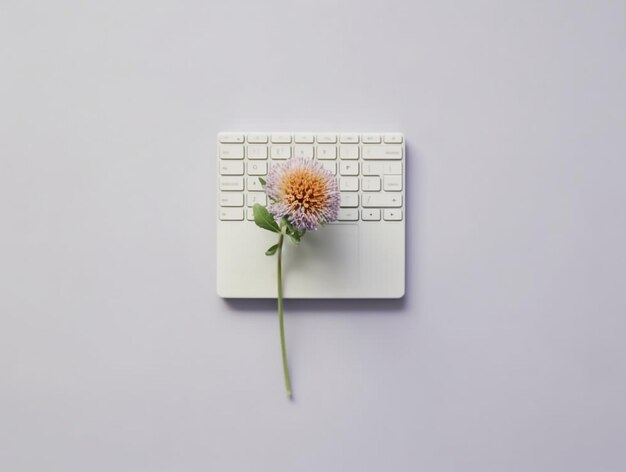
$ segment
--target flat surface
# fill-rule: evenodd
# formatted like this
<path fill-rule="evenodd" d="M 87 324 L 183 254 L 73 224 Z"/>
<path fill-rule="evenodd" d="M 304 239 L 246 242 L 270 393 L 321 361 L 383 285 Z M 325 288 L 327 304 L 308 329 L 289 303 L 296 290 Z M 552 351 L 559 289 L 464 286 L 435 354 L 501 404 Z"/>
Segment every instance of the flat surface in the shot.
<path fill-rule="evenodd" d="M 626 469 L 626 353 L 625 332 L 626 225 L 625 41 L 625 2 L 324 2 L 6 1 L 0 3 L 0 466 L 3 471 L 455 471 L 622 471 Z M 408 295 L 404 301 L 287 302 L 288 343 L 296 400 L 290 405 L 283 395 L 276 315 L 271 301 L 226 304 L 215 295 L 215 217 L 214 138 L 219 129 L 401 129 L 409 139 Z"/>

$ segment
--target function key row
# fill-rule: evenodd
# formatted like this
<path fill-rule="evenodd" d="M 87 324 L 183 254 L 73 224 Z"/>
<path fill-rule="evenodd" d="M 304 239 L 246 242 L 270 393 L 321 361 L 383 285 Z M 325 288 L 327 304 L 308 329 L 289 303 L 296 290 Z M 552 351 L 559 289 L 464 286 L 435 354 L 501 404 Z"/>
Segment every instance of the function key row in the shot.
<path fill-rule="evenodd" d="M 246 142 L 253 144 L 265 144 L 270 142 L 277 144 L 288 144 L 294 142 L 300 144 L 311 144 L 315 143 L 324 144 L 333 144 L 338 142 L 346 144 L 356 144 L 360 142 L 366 144 L 378 144 L 382 143 L 393 144 L 399 144 L 403 142 L 402 134 L 397 133 L 377 134 L 357 134 L 353 133 L 341 134 L 293 134 L 257 134 L 219 133 L 219 142 L 226 144 L 242 144 Z"/>

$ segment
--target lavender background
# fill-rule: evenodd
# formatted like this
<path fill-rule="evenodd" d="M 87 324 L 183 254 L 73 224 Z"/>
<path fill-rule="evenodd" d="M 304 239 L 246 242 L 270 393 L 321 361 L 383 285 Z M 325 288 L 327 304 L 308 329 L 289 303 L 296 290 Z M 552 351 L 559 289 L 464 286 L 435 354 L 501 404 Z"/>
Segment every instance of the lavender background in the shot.
<path fill-rule="evenodd" d="M 572 2 L 266 1 L 4 1 L 0 2 L 0 470 L 13 471 L 499 471 L 622 471 L 626 469 L 625 266 L 626 262 L 625 3 L 620 1 Z M 221 129 L 316 130 L 401 130 L 408 136 L 408 295 L 401 301 L 288 301 L 286 325 L 296 400 L 292 405 L 283 396 L 276 315 L 272 302 L 224 302 L 215 296 L 214 134 Z"/>

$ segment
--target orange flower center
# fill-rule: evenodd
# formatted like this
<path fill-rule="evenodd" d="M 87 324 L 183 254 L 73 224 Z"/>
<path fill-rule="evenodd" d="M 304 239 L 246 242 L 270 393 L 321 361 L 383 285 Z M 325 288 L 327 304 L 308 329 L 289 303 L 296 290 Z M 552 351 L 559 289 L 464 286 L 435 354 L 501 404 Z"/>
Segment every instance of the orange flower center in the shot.
<path fill-rule="evenodd" d="M 284 176 L 280 190 L 287 204 L 293 209 L 301 208 L 308 213 L 314 213 L 325 207 L 328 197 L 326 190 L 325 180 L 315 173 L 305 169 L 303 170 L 296 170 Z"/>

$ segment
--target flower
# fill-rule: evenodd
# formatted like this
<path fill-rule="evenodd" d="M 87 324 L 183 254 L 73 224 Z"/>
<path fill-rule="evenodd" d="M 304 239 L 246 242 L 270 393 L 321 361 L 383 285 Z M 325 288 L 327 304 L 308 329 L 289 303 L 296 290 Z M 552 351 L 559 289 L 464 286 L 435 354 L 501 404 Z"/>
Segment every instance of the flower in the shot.
<path fill-rule="evenodd" d="M 286 236 L 298 243 L 308 230 L 316 230 L 321 226 L 337 219 L 340 205 L 340 194 L 336 177 L 318 162 L 311 159 L 293 158 L 283 163 L 273 165 L 266 179 L 260 177 L 259 181 L 263 186 L 270 202 L 267 208 L 257 203 L 253 205 L 254 222 L 261 228 L 278 234 L 278 242 L 266 250 L 265 255 L 270 256 L 277 255 L 277 296 L 282 360 L 286 393 L 289 399 L 293 398 L 286 348 L 284 324 L 283 294 L 282 255 L 283 244 Z"/>
<path fill-rule="evenodd" d="M 299 231 L 316 230 L 322 225 L 337 220 L 341 200 L 336 177 L 316 160 L 301 158 L 293 158 L 282 163 L 273 165 L 267 176 L 265 189 L 270 201 L 268 210 L 277 221 L 284 217 Z"/>

